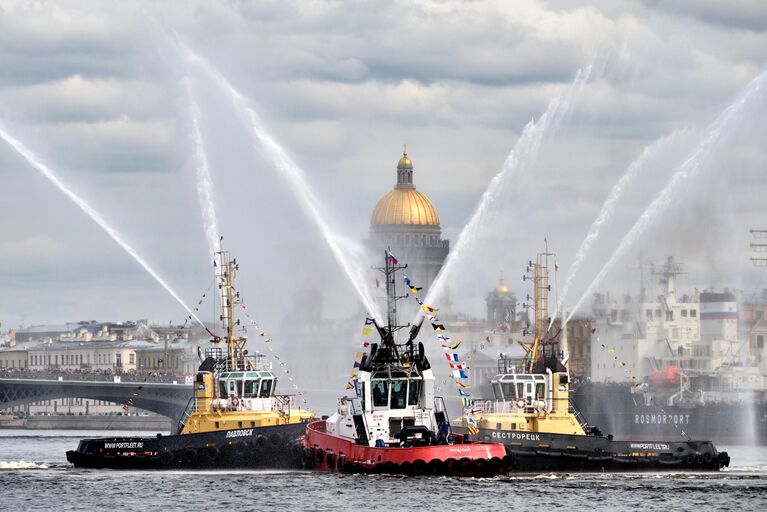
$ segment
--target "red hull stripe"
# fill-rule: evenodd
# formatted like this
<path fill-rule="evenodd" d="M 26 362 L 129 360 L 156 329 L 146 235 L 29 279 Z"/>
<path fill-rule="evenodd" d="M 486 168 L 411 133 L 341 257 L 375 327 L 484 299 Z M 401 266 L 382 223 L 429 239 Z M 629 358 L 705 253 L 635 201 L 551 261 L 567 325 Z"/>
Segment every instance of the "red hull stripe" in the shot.
<path fill-rule="evenodd" d="M 433 460 L 446 461 L 450 459 L 457 459 L 466 458 L 472 460 L 482 459 L 488 460 L 494 457 L 502 458 L 507 454 L 504 445 L 500 443 L 473 442 L 468 444 L 438 445 L 406 448 L 393 447 L 379 448 L 354 444 L 352 440 L 325 433 L 326 422 L 321 420 L 308 424 L 303 444 L 310 448 L 321 449 L 326 453 L 333 453 L 336 458 L 343 455 L 347 463 L 352 462 L 370 468 L 388 462 L 399 464 L 406 462 L 412 463 L 418 460 L 428 463 Z"/>

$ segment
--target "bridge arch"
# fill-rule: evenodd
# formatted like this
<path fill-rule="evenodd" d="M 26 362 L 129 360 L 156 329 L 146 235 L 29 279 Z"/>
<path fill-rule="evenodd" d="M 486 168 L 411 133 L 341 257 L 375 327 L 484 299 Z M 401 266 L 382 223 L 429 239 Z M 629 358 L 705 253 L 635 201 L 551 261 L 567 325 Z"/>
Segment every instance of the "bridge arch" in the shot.
<path fill-rule="evenodd" d="M 83 381 L 20 379 L 11 379 L 1 378 L 0 383 L 0 409 L 44 401 L 65 398 L 80 398 L 112 402 L 118 404 L 127 404 L 130 398 L 133 406 L 165 416 L 175 421 L 179 419 L 193 393 L 193 386 L 186 384 L 135 382 Z M 134 396 L 140 385 L 141 390 Z"/>

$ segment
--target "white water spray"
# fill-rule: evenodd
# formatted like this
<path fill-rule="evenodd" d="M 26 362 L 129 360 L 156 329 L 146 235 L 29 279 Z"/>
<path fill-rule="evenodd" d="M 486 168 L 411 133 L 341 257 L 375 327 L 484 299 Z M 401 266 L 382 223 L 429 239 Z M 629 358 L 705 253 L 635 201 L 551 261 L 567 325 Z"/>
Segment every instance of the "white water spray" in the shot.
<path fill-rule="evenodd" d="M 764 99 L 764 87 L 767 80 L 767 70 L 763 72 L 749 83 L 734 102 L 721 113 L 714 122 L 710 124 L 705 136 L 696 146 L 685 161 L 680 164 L 669 182 L 642 214 L 622 240 L 607 262 L 571 310 L 567 319 L 569 321 L 617 262 L 669 205 L 676 195 L 680 193 L 689 182 L 696 177 L 715 151 L 733 130 L 740 118 L 745 114 L 754 113 L 758 101 Z"/>
<path fill-rule="evenodd" d="M 196 173 L 198 198 L 200 203 L 206 237 L 209 246 L 211 258 L 214 258 L 219 246 L 219 231 L 213 196 L 213 187 L 208 158 L 206 153 L 200 125 L 201 112 L 192 92 L 190 78 L 185 78 L 183 82 L 185 92 L 190 111 L 191 133 L 195 148 Z"/>
<path fill-rule="evenodd" d="M 347 238 L 341 236 L 331 228 L 322 209 L 321 203 L 306 181 L 304 172 L 290 157 L 266 129 L 247 99 L 232 86 L 226 78 L 206 61 L 192 51 L 178 39 L 177 45 L 188 61 L 196 65 L 212 78 L 215 83 L 229 95 L 251 129 L 256 142 L 263 152 L 279 170 L 281 176 L 287 179 L 293 191 L 299 196 L 300 202 L 307 214 L 316 224 L 334 256 L 356 291 L 368 312 L 378 320 L 381 318 L 373 298 L 374 295 L 368 283 L 369 277 L 364 264 L 364 251 L 358 245 Z"/>
<path fill-rule="evenodd" d="M 546 135 L 555 133 L 585 84 L 589 80 L 593 65 L 589 65 L 585 70 L 579 70 L 569 88 L 562 94 L 556 96 L 549 103 L 547 109 L 537 122 L 532 119 L 525 127 L 522 134 L 504 162 L 501 170 L 494 176 L 484 193 L 474 213 L 459 235 L 457 242 L 450 252 L 428 292 L 425 302 L 429 305 L 440 296 L 457 265 L 465 258 L 467 249 L 474 246 L 480 231 L 486 223 L 485 221 L 492 208 L 506 190 L 507 185 L 520 169 L 533 165 L 536 160 L 541 141 Z M 423 314 L 419 309 L 419 317 Z"/>
<path fill-rule="evenodd" d="M 647 165 L 658 155 L 676 145 L 684 132 L 677 131 L 656 141 L 652 144 L 644 148 L 640 156 L 631 163 L 624 174 L 612 188 L 598 215 L 591 225 L 587 234 L 580 246 L 569 269 L 566 280 L 561 290 L 556 309 L 550 320 L 549 329 L 552 326 L 566 299 L 575 277 L 591 248 L 598 238 L 603 227 L 611 217 L 619 201 L 627 188 Z"/>
<path fill-rule="evenodd" d="M 38 157 L 18 140 L 9 134 L 4 128 L 0 125 L 0 137 L 27 161 L 30 165 L 41 173 L 54 185 L 71 200 L 100 227 L 159 283 L 198 323 L 204 327 L 203 323 L 175 292 L 129 244 L 124 240 L 120 234 L 105 221 L 101 214 L 88 205 L 85 201 L 63 183 L 52 171 L 48 166 L 41 162 Z"/>

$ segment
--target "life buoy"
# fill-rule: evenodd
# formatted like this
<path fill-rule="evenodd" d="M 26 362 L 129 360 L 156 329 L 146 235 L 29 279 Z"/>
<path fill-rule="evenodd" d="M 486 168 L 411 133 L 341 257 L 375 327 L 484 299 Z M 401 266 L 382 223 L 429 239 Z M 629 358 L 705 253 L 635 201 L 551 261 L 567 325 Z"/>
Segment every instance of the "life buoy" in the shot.
<path fill-rule="evenodd" d="M 526 404 L 525 400 L 521 399 L 519 399 L 516 403 L 516 404 L 518 408 L 523 409 L 525 408 Z"/>
<path fill-rule="evenodd" d="M 232 407 L 236 409 L 239 408 L 240 402 L 239 398 L 237 396 L 233 396 L 231 399 L 231 403 Z"/>

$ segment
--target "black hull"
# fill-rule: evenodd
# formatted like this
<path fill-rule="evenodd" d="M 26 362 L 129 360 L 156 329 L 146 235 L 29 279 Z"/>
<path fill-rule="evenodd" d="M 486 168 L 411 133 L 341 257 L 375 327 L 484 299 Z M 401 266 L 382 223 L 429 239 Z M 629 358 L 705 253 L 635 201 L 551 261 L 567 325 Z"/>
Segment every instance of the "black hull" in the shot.
<path fill-rule="evenodd" d="M 85 468 L 136 469 L 162 469 L 243 468 L 300 468 L 302 450 L 296 441 L 304 434 L 305 423 L 190 434 L 149 437 L 132 437 L 85 439 L 80 441 L 77 450 L 67 451 L 67 460 L 77 467 Z"/>
<path fill-rule="evenodd" d="M 533 472 L 575 472 L 579 471 L 610 472 L 717 471 L 729 465 L 730 459 L 726 452 L 718 452 L 710 441 L 678 441 L 673 442 L 623 441 L 613 440 L 603 436 L 554 434 L 486 429 L 480 429 L 477 438 L 484 441 L 503 442 L 512 461 L 508 471 Z M 466 429 L 457 428 L 459 432 Z"/>
<path fill-rule="evenodd" d="M 751 404 L 737 403 L 719 403 L 667 406 L 659 405 L 645 405 L 643 396 L 631 394 L 631 385 L 619 384 L 601 384 L 583 383 L 571 396 L 575 405 L 589 424 L 596 426 L 603 432 L 611 434 L 617 439 L 641 438 L 646 439 L 679 439 L 687 436 L 706 439 L 722 444 L 752 444 L 767 445 L 767 402 L 756 402 Z"/>

